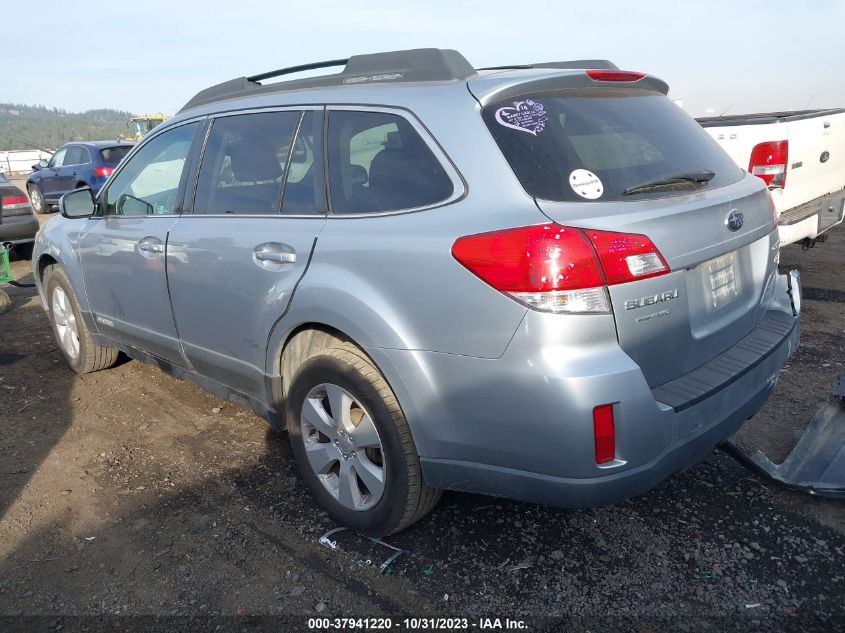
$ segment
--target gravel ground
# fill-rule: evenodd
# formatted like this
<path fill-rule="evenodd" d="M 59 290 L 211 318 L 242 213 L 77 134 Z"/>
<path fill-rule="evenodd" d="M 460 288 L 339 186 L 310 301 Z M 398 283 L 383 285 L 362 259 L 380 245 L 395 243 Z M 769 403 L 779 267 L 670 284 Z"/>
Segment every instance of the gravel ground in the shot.
<path fill-rule="evenodd" d="M 392 550 L 347 532 L 338 534 L 336 551 L 318 544 L 319 536 L 332 527 L 296 475 L 287 436 L 274 434 L 250 412 L 134 361 L 92 375 L 76 376 L 64 365 L 33 290 L 7 288 L 15 303 L 12 312 L 0 317 L 0 631 L 37 625 L 49 630 L 132 628 L 157 629 L 258 626 L 251 616 L 294 615 L 300 630 L 307 628 L 303 616 L 371 616 L 404 614 L 470 617 L 470 627 L 484 617 L 527 618 L 531 630 L 634 630 L 842 630 L 845 619 L 845 504 L 777 489 L 718 451 L 639 498 L 604 509 L 570 511 L 465 494 L 447 493 L 432 515 L 386 542 L 408 550 L 381 576 L 376 567 Z M 780 459 L 788 453 L 839 372 L 845 371 L 845 285 L 841 257 L 845 228 L 833 231 L 830 241 L 808 252 L 789 246 L 782 251 L 782 268 L 800 267 L 805 294 L 801 347 L 789 362 L 770 402 L 740 433 L 740 443 Z M 13 270 L 27 282 L 28 262 L 16 262 Z M 159 619 L 101 620 L 103 616 L 155 616 Z M 537 616 L 569 618 L 566 626 Z M 47 616 L 42 620 L 19 620 L 23 616 Z M 168 619 L 175 616 L 207 618 L 198 620 Z"/>

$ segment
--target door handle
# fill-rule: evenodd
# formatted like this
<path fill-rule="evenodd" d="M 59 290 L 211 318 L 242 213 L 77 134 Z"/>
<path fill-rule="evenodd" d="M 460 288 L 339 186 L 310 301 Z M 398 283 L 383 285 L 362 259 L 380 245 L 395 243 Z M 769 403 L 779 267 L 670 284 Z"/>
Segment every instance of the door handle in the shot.
<path fill-rule="evenodd" d="M 289 245 L 281 243 L 270 242 L 257 245 L 253 252 L 254 262 L 264 268 L 272 270 L 279 270 L 281 265 L 296 263 L 296 256 L 295 249 Z"/>
<path fill-rule="evenodd" d="M 257 260 L 279 263 L 296 263 L 296 257 L 295 253 L 285 252 L 280 252 L 264 251 L 262 252 L 256 252 L 255 256 Z"/>
<path fill-rule="evenodd" d="M 165 246 L 162 240 L 154 236 L 147 236 L 138 241 L 138 249 L 142 256 L 151 257 L 165 252 Z"/>

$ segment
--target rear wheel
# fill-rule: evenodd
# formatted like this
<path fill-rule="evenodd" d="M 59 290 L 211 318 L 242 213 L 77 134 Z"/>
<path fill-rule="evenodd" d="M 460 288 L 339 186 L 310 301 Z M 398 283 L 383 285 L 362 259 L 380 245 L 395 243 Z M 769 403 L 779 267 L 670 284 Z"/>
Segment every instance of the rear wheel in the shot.
<path fill-rule="evenodd" d="M 441 492 L 426 486 L 422 479 L 420 464 L 408 425 L 392 391 L 370 360 L 352 345 L 322 350 L 305 361 L 296 373 L 288 392 L 287 423 L 294 454 L 300 471 L 317 499 L 336 522 L 367 534 L 384 536 L 404 529 L 429 512 L 439 500 Z"/>
<path fill-rule="evenodd" d="M 67 277 L 61 268 L 52 264 L 45 271 L 43 279 L 54 336 L 69 366 L 76 372 L 81 374 L 88 373 L 111 367 L 116 362 L 119 352 L 114 348 L 96 345 L 92 339 L 80 312 L 77 301 Z"/>
<path fill-rule="evenodd" d="M 46 202 L 40 189 L 37 184 L 29 184 L 27 188 L 28 190 L 30 200 L 33 210 L 37 214 L 43 214 L 47 212 L 48 208 Z"/>

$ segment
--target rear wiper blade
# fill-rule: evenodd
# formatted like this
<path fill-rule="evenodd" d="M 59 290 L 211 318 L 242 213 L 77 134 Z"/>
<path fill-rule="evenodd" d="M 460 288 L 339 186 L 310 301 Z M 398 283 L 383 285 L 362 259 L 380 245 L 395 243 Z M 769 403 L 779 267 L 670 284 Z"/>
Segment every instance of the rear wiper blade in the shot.
<path fill-rule="evenodd" d="M 655 181 L 628 188 L 623 191 L 621 195 L 630 195 L 644 192 L 655 189 L 667 187 L 680 184 L 702 184 L 708 182 L 714 178 L 715 172 L 708 170 L 700 170 L 702 171 L 689 172 L 676 175 Z"/>

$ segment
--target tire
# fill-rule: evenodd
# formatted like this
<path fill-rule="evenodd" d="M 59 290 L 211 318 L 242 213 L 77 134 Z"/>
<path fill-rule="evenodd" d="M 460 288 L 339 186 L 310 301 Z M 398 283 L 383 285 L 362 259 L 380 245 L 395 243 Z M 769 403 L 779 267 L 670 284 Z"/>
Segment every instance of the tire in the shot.
<path fill-rule="evenodd" d="M 67 363 L 76 373 L 84 374 L 109 368 L 117 361 L 119 350 L 109 347 L 100 346 L 95 344 L 81 315 L 78 304 L 70 283 L 63 270 L 56 265 L 51 265 L 46 268 L 43 278 L 43 284 L 46 291 L 50 320 L 55 339 Z"/>
<path fill-rule="evenodd" d="M 27 186 L 27 188 L 30 200 L 33 211 L 37 214 L 44 214 L 49 212 L 49 208 L 38 185 L 32 183 Z"/>
<path fill-rule="evenodd" d="M 286 412 L 289 435 L 297 465 L 315 497 L 335 522 L 358 532 L 373 536 L 384 536 L 403 530 L 427 514 L 440 499 L 441 491 L 429 487 L 423 482 L 419 458 L 407 423 L 394 394 L 375 366 L 361 351 L 348 343 L 318 351 L 301 365 L 292 380 L 288 394 Z M 332 436 L 333 414 L 331 403 L 348 402 L 348 419 L 353 426 Z M 379 466 L 381 470 L 382 490 L 377 489 Z M 323 423 L 311 424 L 322 413 Z M 371 420 L 375 435 L 367 422 Z M 339 399 L 339 392 L 347 394 Z"/>

